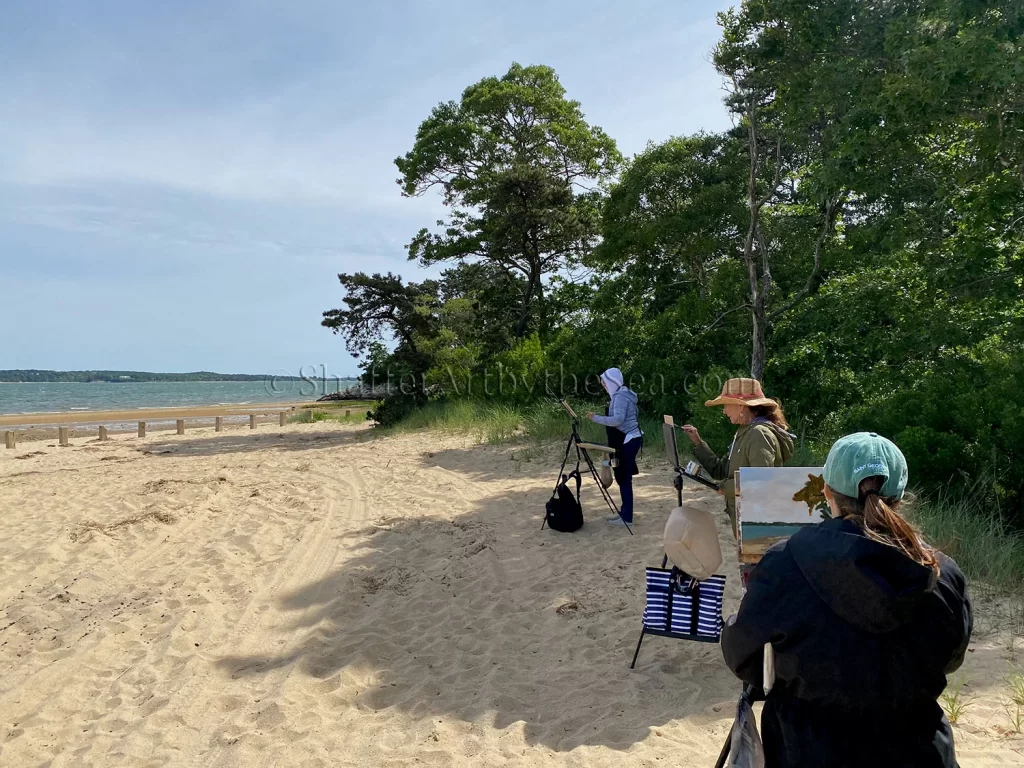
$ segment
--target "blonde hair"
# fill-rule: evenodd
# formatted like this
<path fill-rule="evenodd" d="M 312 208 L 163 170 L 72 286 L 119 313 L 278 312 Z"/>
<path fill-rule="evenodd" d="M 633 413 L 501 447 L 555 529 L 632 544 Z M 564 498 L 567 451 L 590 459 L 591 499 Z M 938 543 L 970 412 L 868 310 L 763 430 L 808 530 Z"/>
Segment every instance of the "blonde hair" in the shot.
<path fill-rule="evenodd" d="M 938 574 L 939 566 L 934 551 L 924 543 L 920 534 L 915 527 L 899 514 L 901 500 L 882 497 L 879 493 L 885 481 L 884 477 L 874 476 L 863 479 L 858 487 L 859 497 L 855 499 L 829 488 L 841 517 L 848 518 L 862 529 L 868 538 L 898 549 L 914 561 L 930 568 Z"/>

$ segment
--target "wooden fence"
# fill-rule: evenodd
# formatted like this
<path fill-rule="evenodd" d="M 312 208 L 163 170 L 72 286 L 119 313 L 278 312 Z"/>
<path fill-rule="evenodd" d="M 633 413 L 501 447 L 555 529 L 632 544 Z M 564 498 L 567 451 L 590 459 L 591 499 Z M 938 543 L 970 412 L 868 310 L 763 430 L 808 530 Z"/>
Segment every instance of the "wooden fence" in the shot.
<path fill-rule="evenodd" d="M 216 432 L 222 431 L 224 418 L 231 416 L 249 416 L 249 429 L 256 429 L 258 416 L 278 414 L 280 427 L 285 425 L 288 414 L 296 409 L 297 405 L 270 405 L 248 407 L 208 406 L 110 411 L 85 411 L 76 413 L 16 414 L 0 414 L 0 426 L 27 428 L 44 426 L 57 427 L 59 445 L 65 446 L 69 445 L 70 428 L 97 425 L 101 442 L 108 439 L 108 424 L 137 421 L 139 437 L 145 437 L 147 421 L 175 421 L 177 434 L 185 434 L 186 420 L 213 419 Z M 6 430 L 4 434 L 6 448 L 12 449 L 16 446 L 15 431 Z"/>

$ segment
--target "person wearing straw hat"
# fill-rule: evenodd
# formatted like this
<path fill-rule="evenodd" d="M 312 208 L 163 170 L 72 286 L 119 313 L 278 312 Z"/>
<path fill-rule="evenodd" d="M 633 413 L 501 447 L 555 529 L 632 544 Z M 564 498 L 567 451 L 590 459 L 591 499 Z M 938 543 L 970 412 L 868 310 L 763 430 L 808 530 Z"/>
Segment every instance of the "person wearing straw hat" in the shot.
<path fill-rule="evenodd" d="M 758 380 L 749 378 L 733 378 L 726 381 L 719 396 L 704 403 L 709 407 L 724 406 L 724 413 L 731 423 L 739 427 L 727 454 L 719 458 L 701 437 L 696 427 L 686 423 L 681 429 L 691 440 L 695 457 L 712 478 L 721 481 L 721 492 L 726 502 L 726 512 L 732 524 L 734 536 L 738 536 L 736 518 L 734 477 L 740 467 L 782 467 L 793 453 L 795 435 L 790 433 L 781 406 L 776 400 L 766 397 Z"/>
<path fill-rule="evenodd" d="M 947 677 L 962 665 L 973 630 L 973 611 L 964 575 L 952 559 L 928 545 L 900 511 L 908 480 L 907 460 L 895 444 L 875 433 L 863 432 L 843 436 L 831 448 L 823 469 L 824 491 L 831 518 L 802 530 L 770 547 L 752 571 L 737 613 L 726 621 L 720 640 L 725 662 L 738 678 L 756 688 L 763 688 L 765 645 L 771 644 L 776 678 L 767 694 L 760 718 L 766 768 L 785 766 L 900 768 L 907 766 L 957 768 L 952 728 L 937 701 L 947 685 Z"/>

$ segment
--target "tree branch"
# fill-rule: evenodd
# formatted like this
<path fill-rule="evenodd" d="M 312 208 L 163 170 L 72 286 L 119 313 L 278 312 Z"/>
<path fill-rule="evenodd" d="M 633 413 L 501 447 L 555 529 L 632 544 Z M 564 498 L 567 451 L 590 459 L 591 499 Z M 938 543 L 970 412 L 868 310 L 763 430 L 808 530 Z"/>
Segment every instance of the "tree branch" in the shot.
<path fill-rule="evenodd" d="M 758 211 L 774 197 L 777 192 L 779 187 L 782 168 L 781 157 L 781 146 L 782 142 L 781 137 L 777 140 L 776 149 L 776 167 L 772 185 L 767 193 L 758 201 L 757 208 Z"/>
<path fill-rule="evenodd" d="M 825 219 L 815 243 L 812 269 L 803 288 L 787 303 L 769 314 L 768 319 L 773 320 L 791 309 L 808 296 L 817 291 L 821 268 L 821 260 L 826 241 L 833 233 L 836 221 L 846 199 L 846 192 L 827 200 L 825 210 Z"/>
<path fill-rule="evenodd" d="M 721 312 L 713 321 L 698 332 L 698 334 L 706 333 L 713 329 L 728 315 L 735 312 L 751 308 L 751 304 L 747 302 L 731 309 Z"/>

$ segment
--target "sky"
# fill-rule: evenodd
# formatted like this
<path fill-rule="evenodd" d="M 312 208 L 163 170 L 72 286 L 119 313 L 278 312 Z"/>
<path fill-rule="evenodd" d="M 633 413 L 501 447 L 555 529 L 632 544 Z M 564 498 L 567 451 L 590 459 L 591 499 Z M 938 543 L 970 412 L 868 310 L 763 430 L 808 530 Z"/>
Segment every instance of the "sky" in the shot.
<path fill-rule="evenodd" d="M 715 14 L 732 4 L 715 0 L 568 0 L 514 4 L 475 0 L 386 0 L 376 4 L 339 0 L 220 0 L 160 2 L 129 0 L 5 0 L 0 6 L 0 326 L 0 369 L 100 369 L 242 373 L 293 372 L 323 365 L 330 376 L 358 373 L 342 339 L 320 325 L 323 311 L 344 305 L 338 272 L 392 272 L 414 281 L 431 274 L 407 258 L 406 245 L 417 230 L 445 215 L 438 195 L 405 199 L 399 190 L 394 159 L 410 150 L 419 124 L 441 102 L 459 99 L 464 89 L 483 78 L 503 75 L 512 63 L 550 65 L 589 123 L 604 128 L 628 157 L 650 142 L 729 126 L 720 79 L 708 60 L 719 35 Z"/>

